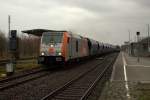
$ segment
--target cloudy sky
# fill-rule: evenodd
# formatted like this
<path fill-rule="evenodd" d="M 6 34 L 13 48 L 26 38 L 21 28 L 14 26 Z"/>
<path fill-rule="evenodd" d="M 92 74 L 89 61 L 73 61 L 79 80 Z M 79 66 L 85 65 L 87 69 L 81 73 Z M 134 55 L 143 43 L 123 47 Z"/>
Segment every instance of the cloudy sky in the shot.
<path fill-rule="evenodd" d="M 8 15 L 11 15 L 11 20 L 12 18 L 11 25 L 11 29 L 16 29 L 20 31 L 23 30 L 37 28 L 65 30 L 70 30 L 75 33 L 82 34 L 80 35 L 90 37 L 92 38 L 101 41 L 116 44 L 123 44 L 123 42 L 128 40 L 128 36 L 129 34 L 128 30 L 130 30 L 131 34 L 131 39 L 135 41 L 135 37 L 136 31 L 140 31 L 141 32 L 141 36 L 146 36 L 147 34 L 147 29 L 146 25 L 150 23 L 150 0 L 0 0 L 0 30 L 7 32 L 8 30 L 8 22 L 7 24 Z"/>

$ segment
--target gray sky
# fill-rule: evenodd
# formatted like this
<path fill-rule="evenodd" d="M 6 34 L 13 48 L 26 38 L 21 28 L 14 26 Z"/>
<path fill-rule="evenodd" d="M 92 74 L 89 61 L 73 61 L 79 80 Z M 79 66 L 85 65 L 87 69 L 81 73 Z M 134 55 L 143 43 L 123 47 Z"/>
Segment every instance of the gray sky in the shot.
<path fill-rule="evenodd" d="M 140 31 L 142 36 L 146 36 L 147 35 L 147 31 L 146 24 L 150 23 L 150 0 L 0 0 L 0 29 L 5 32 L 7 32 L 8 26 L 7 20 L 8 15 L 11 15 L 12 19 L 11 29 L 23 30 L 37 28 L 55 29 L 62 30 L 60 29 L 70 30 L 83 36 L 91 37 L 92 38 L 101 41 L 116 44 L 121 44 L 125 41 L 128 40 L 128 29 L 129 31 L 130 29 L 131 33 L 132 40 L 135 40 L 135 37 L 136 31 Z"/>

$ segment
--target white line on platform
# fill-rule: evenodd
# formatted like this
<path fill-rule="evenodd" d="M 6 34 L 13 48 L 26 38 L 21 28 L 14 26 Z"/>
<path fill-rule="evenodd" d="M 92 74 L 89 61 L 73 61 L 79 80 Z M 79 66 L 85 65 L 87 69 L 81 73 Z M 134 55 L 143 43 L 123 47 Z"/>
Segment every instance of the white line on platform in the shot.
<path fill-rule="evenodd" d="M 127 82 L 128 82 L 126 69 L 127 64 L 124 57 L 124 54 L 122 52 L 122 58 L 123 62 L 124 72 L 125 83 L 125 87 L 127 92 L 126 96 L 127 96 L 129 100 L 130 98 L 129 87 Z"/>
<path fill-rule="evenodd" d="M 135 67 L 150 67 L 150 66 L 138 65 L 128 65 L 126 66 Z"/>
<path fill-rule="evenodd" d="M 150 66 L 142 66 L 145 67 L 150 67 Z"/>

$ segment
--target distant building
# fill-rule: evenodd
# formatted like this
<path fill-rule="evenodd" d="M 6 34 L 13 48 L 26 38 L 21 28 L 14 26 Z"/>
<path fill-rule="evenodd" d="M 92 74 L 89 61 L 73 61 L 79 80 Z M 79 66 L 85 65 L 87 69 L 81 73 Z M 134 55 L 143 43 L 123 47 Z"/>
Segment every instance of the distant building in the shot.
<path fill-rule="evenodd" d="M 142 39 L 137 43 L 138 42 L 134 42 L 128 43 L 130 42 L 124 42 L 126 43 L 122 46 L 122 50 L 133 56 L 150 56 L 150 47 L 149 49 L 150 45 L 150 38 L 147 37 Z M 149 39 L 149 43 L 148 42 Z M 147 45 L 149 44 L 149 46 Z"/>
<path fill-rule="evenodd" d="M 150 56 L 150 52 L 149 47 L 150 47 L 150 43 L 149 44 L 148 41 L 150 42 L 149 40 L 150 40 L 150 38 L 147 37 L 143 39 L 139 42 L 140 48 L 139 46 L 140 50 L 139 54 L 142 56 Z"/>
<path fill-rule="evenodd" d="M 130 47 L 129 49 L 130 45 L 129 47 L 130 43 L 127 41 L 123 43 L 125 44 L 121 46 L 121 48 L 123 51 L 128 53 L 129 55 L 130 53 L 130 49 L 129 51 Z"/>

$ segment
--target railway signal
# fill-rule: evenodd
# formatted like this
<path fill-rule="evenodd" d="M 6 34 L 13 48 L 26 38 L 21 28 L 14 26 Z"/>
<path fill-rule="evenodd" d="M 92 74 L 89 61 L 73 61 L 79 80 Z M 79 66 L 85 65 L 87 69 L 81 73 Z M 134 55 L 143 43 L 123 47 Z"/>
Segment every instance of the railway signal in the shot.
<path fill-rule="evenodd" d="M 10 31 L 9 42 L 9 49 L 10 57 L 10 61 L 7 65 L 6 63 L 6 69 L 7 75 L 12 75 L 14 72 L 16 62 L 16 58 L 17 44 L 17 30 L 12 30 Z"/>
<path fill-rule="evenodd" d="M 15 52 L 17 49 L 17 35 L 16 37 L 17 31 L 15 30 L 11 30 L 10 38 L 9 41 L 10 39 L 9 44 L 9 49 L 11 52 Z"/>

